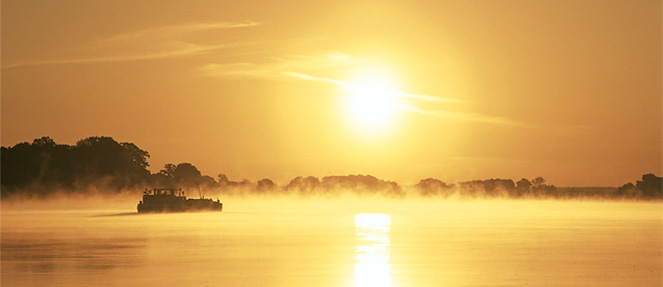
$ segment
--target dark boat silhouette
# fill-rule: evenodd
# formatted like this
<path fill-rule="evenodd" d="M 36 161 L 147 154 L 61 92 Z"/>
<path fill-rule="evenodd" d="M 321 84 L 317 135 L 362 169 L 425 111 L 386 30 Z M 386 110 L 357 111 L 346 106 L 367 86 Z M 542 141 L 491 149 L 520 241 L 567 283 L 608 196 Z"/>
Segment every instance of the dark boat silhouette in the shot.
<path fill-rule="evenodd" d="M 161 212 L 182 212 L 205 211 L 222 211 L 223 204 L 218 200 L 212 200 L 201 195 L 199 199 L 190 199 L 186 197 L 181 189 L 169 188 L 164 188 L 158 189 L 157 188 L 150 190 L 145 189 L 142 199 L 137 206 L 138 213 Z"/>

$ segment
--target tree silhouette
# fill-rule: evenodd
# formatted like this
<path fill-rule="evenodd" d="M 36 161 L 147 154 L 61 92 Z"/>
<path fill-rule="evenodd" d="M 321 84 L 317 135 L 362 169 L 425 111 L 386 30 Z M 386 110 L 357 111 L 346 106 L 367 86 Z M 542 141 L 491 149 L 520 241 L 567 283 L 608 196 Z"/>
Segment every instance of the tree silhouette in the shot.
<path fill-rule="evenodd" d="M 77 173 L 86 177 L 87 181 L 93 181 L 96 179 L 107 177 L 110 181 L 111 186 L 122 188 L 129 187 L 146 180 L 149 176 L 147 158 L 149 158 L 148 152 L 140 149 L 133 144 L 127 143 L 120 143 L 109 137 L 89 137 L 77 142 L 74 155 L 78 162 L 77 167 Z"/>
<path fill-rule="evenodd" d="M 190 163 L 180 163 L 174 168 L 172 173 L 174 181 L 178 185 L 190 187 L 199 185 L 202 181 L 202 175 L 200 171 L 194 166 Z"/>
<path fill-rule="evenodd" d="M 49 137 L 42 137 L 35 139 L 31 143 L 23 142 L 11 147 L 2 147 L 0 156 L 1 164 L 1 195 L 5 196 L 24 191 L 29 194 L 46 195 L 56 190 L 63 190 L 71 192 L 85 191 L 88 186 L 102 187 L 106 191 L 152 187 L 170 187 L 218 189 L 226 194 L 275 193 L 279 192 L 295 193 L 303 195 L 316 194 L 337 194 L 343 192 L 350 192 L 358 194 L 377 194 L 389 196 L 405 196 L 402 188 L 395 182 L 382 180 L 370 175 L 327 176 L 320 179 L 311 176 L 294 178 L 284 187 L 280 187 L 270 179 L 265 178 L 255 183 L 245 179 L 240 182 L 231 181 L 225 174 L 219 174 L 217 179 L 204 175 L 192 163 L 166 164 L 158 173 L 152 174 L 148 171 L 149 153 L 132 143 L 120 143 L 109 137 L 94 136 L 80 140 L 74 146 L 59 144 Z M 499 179 L 477 180 L 452 184 L 448 184 L 433 178 L 424 179 L 412 187 L 417 194 L 429 196 L 446 196 L 457 194 L 462 197 L 489 197 L 508 196 L 516 198 L 521 197 L 606 197 L 641 199 L 663 199 L 663 179 L 653 174 L 645 174 L 636 184 L 628 183 L 619 188 L 605 188 L 589 190 L 585 188 L 557 188 L 553 185 L 548 185 L 543 177 L 538 177 L 530 181 L 524 178 L 515 183 L 510 179 Z"/>
<path fill-rule="evenodd" d="M 149 180 L 148 162 L 149 154 L 132 143 L 119 143 L 109 137 L 91 137 L 81 140 L 74 146 L 56 144 L 50 137 L 42 137 L 34 140 L 32 144 L 21 143 L 9 148 L 2 147 L 2 194 L 7 195 L 19 189 L 31 188 L 31 193 L 48 193 L 58 189 L 76 190 L 77 187 L 104 182 L 106 186 L 118 189 L 131 187 Z"/>
<path fill-rule="evenodd" d="M 635 185 L 630 182 L 626 184 L 617 189 L 616 195 L 622 197 L 634 197 L 638 195 L 638 192 Z"/>
<path fill-rule="evenodd" d="M 543 186 L 545 184 L 546 180 L 542 177 L 538 177 L 531 181 L 534 188 L 538 188 Z"/>
<path fill-rule="evenodd" d="M 171 177 L 171 179 L 174 175 L 173 174 L 176 167 L 174 164 L 168 163 L 166 164 L 165 164 L 163 169 L 159 171 L 159 174 L 161 174 L 167 177 Z"/>
<path fill-rule="evenodd" d="M 267 192 L 274 191 L 277 187 L 277 186 L 272 180 L 265 178 L 266 179 L 259 180 L 257 183 L 257 191 L 260 192 Z"/>
<path fill-rule="evenodd" d="M 312 194 L 320 187 L 321 183 L 319 179 L 313 176 L 303 177 L 299 176 L 290 181 L 286 187 L 287 191 L 295 192 L 299 192 L 301 194 Z"/>
<path fill-rule="evenodd" d="M 423 179 L 413 187 L 422 195 L 429 196 L 436 196 L 441 194 L 446 196 L 450 195 L 452 190 L 454 186 L 452 185 L 448 185 L 440 180 L 432 178 Z"/>
<path fill-rule="evenodd" d="M 636 189 L 642 192 L 643 197 L 648 198 L 662 198 L 663 182 L 662 178 L 654 175 L 655 174 L 646 174 L 642 176 L 642 180 L 636 181 Z"/>
<path fill-rule="evenodd" d="M 533 185 L 530 181 L 524 178 L 523 178 L 516 183 L 516 196 L 520 197 L 530 193 L 531 189 L 531 188 Z"/>

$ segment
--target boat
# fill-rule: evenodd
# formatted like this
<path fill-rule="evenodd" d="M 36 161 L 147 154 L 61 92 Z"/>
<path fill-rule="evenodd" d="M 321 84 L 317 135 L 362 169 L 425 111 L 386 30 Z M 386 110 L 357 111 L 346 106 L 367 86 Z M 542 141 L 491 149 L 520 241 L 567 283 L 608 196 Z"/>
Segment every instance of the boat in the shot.
<path fill-rule="evenodd" d="M 205 211 L 222 211 L 223 205 L 219 200 L 213 200 L 209 198 L 205 198 L 201 195 L 199 199 L 195 199 L 187 198 L 181 188 L 180 189 L 170 188 L 155 188 L 153 189 L 144 191 L 142 199 L 137 206 L 138 213 L 163 212 L 182 212 Z"/>

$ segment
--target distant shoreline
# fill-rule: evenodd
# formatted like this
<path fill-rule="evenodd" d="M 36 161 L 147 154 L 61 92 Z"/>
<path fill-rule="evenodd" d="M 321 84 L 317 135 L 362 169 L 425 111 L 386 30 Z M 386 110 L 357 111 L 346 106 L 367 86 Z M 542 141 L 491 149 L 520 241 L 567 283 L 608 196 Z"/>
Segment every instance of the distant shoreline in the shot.
<path fill-rule="evenodd" d="M 379 196 L 399 198 L 414 196 L 452 198 L 521 198 L 544 199 L 548 198 L 655 199 L 660 200 L 663 196 L 662 178 L 652 174 L 646 174 L 635 183 L 627 183 L 620 187 L 560 187 L 547 183 L 543 177 L 519 180 L 494 178 L 453 183 L 447 183 L 435 178 L 426 178 L 411 186 L 401 186 L 397 182 L 384 180 L 371 175 L 338 175 L 319 178 L 311 176 L 298 176 L 285 185 L 279 185 L 267 177 L 255 182 L 247 180 L 233 181 L 222 173 L 215 178 L 202 174 L 192 163 L 166 164 L 158 173 L 151 173 L 148 169 L 149 153 L 132 143 L 116 141 L 110 137 L 95 137 L 82 138 L 75 146 L 57 144 L 49 137 L 38 138 L 31 143 L 24 142 L 11 147 L 2 147 L 1 186 L 0 197 L 7 198 L 19 196 L 47 197 L 54 194 L 98 194 L 139 193 L 146 189 L 157 187 L 184 188 L 189 195 L 195 195 L 204 190 L 206 194 L 217 196 L 242 195 L 265 195 L 336 196 L 347 193 L 363 196 Z"/>

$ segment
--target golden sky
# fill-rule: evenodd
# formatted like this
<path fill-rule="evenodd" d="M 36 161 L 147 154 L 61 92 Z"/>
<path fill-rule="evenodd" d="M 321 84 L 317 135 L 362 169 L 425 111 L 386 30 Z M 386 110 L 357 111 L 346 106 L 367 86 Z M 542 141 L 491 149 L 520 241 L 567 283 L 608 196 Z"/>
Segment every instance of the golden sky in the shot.
<path fill-rule="evenodd" d="M 151 171 L 156 172 L 166 163 L 191 162 L 211 177 L 223 172 L 233 180 L 270 178 L 282 184 L 297 176 L 367 174 L 409 185 L 431 176 L 448 182 L 492 178 L 533 178 L 540 175 L 556 186 L 618 186 L 651 172 L 662 175 L 662 32 L 661 1 L 626 0 L 486 1 L 205 1 L 1 1 L 2 72 L 2 146 L 7 146 L 49 135 L 58 143 L 70 144 L 89 136 L 111 136 L 119 141 L 132 142 L 151 153 Z"/>

